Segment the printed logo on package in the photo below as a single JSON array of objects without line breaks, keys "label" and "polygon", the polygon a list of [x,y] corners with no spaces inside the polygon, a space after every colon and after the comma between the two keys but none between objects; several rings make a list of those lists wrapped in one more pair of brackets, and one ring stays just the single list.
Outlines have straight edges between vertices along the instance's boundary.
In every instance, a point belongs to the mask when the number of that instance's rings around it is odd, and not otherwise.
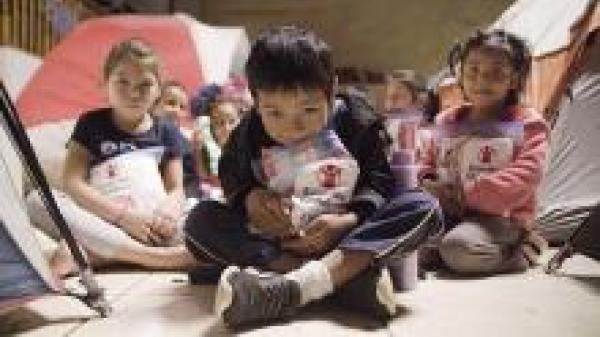
[{"label": "printed logo on package", "polygon": [[319,214],[343,212],[350,199],[359,174],[358,164],[346,149],[337,135],[332,130],[324,130],[314,138],[292,146],[264,148],[261,152],[261,175],[267,186],[286,198],[289,202],[292,223],[298,228],[305,227]]},{"label": "printed logo on package", "polygon": [[499,122],[475,125],[466,123],[458,123],[437,127],[435,131],[435,143],[437,155],[438,178],[442,182],[463,184],[476,179],[482,175],[489,174],[508,166],[513,159],[523,140],[523,124],[519,122]]}]

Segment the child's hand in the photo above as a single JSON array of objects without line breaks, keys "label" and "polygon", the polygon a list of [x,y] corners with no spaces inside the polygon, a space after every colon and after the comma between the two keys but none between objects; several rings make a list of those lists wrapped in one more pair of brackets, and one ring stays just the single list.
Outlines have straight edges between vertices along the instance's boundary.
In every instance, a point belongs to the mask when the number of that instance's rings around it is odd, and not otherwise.
[{"label": "child's hand", "polygon": [[356,214],[350,213],[344,214],[323,214],[317,217],[307,226],[307,230],[294,238],[286,240],[282,243],[282,248],[287,251],[299,256],[306,257],[322,255],[332,249],[342,236],[350,230],[357,222]]},{"label": "child's hand", "polygon": [[251,226],[261,234],[267,237],[276,238],[283,238],[293,236],[293,227],[291,223],[289,214],[282,202],[281,198],[273,193],[261,188],[256,188],[250,192],[246,198],[246,207],[247,213]]},{"label": "child's hand", "polygon": [[178,220],[182,217],[183,211],[182,201],[173,197],[167,197],[153,213],[152,221],[152,228],[153,232],[160,236],[163,242],[165,242],[173,238],[176,233]]},{"label": "child's hand", "polygon": [[161,237],[154,231],[153,227],[154,217],[129,209],[128,208],[120,218],[117,225],[125,231],[129,235],[142,243],[149,245],[155,245],[163,241]]},{"label": "child's hand", "polygon": [[153,232],[161,238],[160,245],[165,243],[174,237],[177,231],[177,219],[159,214],[154,214],[153,220],[151,228]]},{"label": "child's hand", "polygon": [[463,214],[465,205],[464,204],[463,192],[460,186],[429,180],[424,180],[422,183],[422,188],[437,198],[444,212],[449,215],[459,217]]}]

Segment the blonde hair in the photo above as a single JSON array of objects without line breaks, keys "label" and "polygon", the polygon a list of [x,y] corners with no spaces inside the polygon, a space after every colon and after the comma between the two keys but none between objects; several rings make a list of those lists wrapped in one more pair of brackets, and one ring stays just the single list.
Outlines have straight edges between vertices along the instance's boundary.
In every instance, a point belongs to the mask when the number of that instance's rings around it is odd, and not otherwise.
[{"label": "blonde hair", "polygon": [[123,62],[127,60],[131,61],[138,65],[144,70],[152,72],[160,82],[160,59],[153,49],[143,40],[136,38],[131,38],[133,39],[124,40],[112,47],[103,66],[103,79],[106,81],[114,70]]}]

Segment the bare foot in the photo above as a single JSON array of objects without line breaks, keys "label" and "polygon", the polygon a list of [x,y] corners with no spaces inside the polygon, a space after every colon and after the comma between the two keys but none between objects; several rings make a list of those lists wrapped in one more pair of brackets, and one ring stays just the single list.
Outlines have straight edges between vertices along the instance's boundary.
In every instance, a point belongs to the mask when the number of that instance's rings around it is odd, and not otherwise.
[{"label": "bare foot", "polygon": [[[59,243],[57,248],[50,259],[50,267],[54,274],[60,279],[65,278],[77,272],[79,268],[73,257],[69,248],[64,240]],[[80,248],[86,259],[90,265],[96,267],[105,265],[109,262],[95,254]]]},{"label": "bare foot", "polygon": [[53,272],[57,278],[61,279],[66,277],[70,274],[76,272],[78,268],[65,241],[61,241],[50,259],[50,267]]}]

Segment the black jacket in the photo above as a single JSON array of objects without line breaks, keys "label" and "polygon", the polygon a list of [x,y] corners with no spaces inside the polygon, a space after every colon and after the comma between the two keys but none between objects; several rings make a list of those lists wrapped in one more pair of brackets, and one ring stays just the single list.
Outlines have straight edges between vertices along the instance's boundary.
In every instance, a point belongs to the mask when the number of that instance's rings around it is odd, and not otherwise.
[{"label": "black jacket", "polygon": [[[367,101],[360,97],[352,95],[340,95],[335,98],[342,104],[336,104],[336,108],[331,120],[332,127],[338,135],[347,149],[358,162],[360,172],[354,193],[349,208],[357,214],[361,222],[387,201],[392,195],[394,189],[395,181],[385,155],[385,146],[388,141],[388,137],[383,124]],[[250,190],[257,187],[264,187],[255,175],[252,164],[260,158],[260,148],[278,144],[267,135],[257,112],[253,110],[244,118],[233,132],[223,150],[219,165],[219,176],[227,202],[236,211],[245,214],[245,199]]]}]

